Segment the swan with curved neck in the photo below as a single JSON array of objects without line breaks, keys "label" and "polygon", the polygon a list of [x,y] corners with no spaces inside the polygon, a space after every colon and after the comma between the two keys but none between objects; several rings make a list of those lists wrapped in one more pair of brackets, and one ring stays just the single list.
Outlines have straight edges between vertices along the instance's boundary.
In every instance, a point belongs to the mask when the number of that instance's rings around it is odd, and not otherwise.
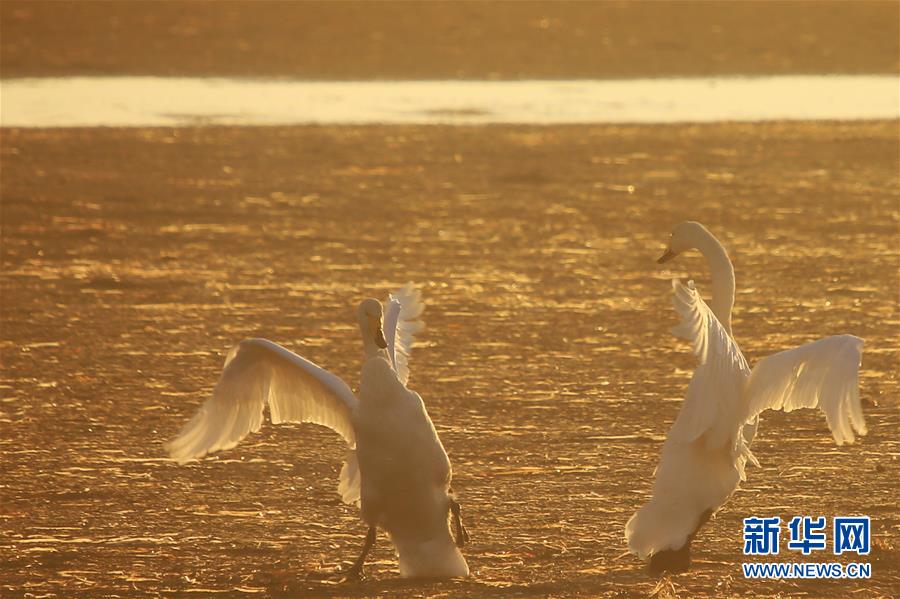
[{"label": "swan with curved neck", "polygon": [[361,336],[364,346],[364,354],[366,360],[376,357],[388,357],[384,351],[388,346],[383,331],[382,323],[383,315],[383,308],[381,303],[377,300],[371,298],[362,301],[359,305],[357,311],[357,318]]},{"label": "swan with curved neck", "polygon": [[[304,422],[327,426],[342,436],[350,448],[340,475],[338,491],[345,503],[358,506],[369,530],[361,553],[345,577],[360,577],[366,556],[374,543],[378,527],[387,532],[397,552],[401,576],[432,578],[465,577],[470,571],[459,549],[469,538],[460,518],[460,508],[450,489],[451,465],[420,396],[406,387],[409,374],[408,361],[414,334],[424,326],[418,318],[424,308],[419,291],[410,284],[390,294],[385,304],[373,299],[362,300],[356,312],[364,353],[358,398],[343,380],[280,345],[264,339],[247,339],[231,350],[212,396],[167,446],[171,457],[181,463],[232,447],[261,426],[266,406],[273,422]],[[449,530],[451,518],[456,530]]]},{"label": "swan with curved neck", "polygon": [[677,336],[690,342],[698,363],[678,415],[664,442],[649,501],[634,513],[624,530],[630,551],[648,560],[651,574],[686,571],[690,566],[690,546],[703,524],[720,509],[745,477],[745,463],[758,464],[749,447],[756,433],[760,413],[768,409],[785,410],[818,407],[824,414],[837,445],[854,442],[855,433],[866,434],[858,390],[858,376],[863,340],[847,334],[829,337],[764,358],[751,370],[732,336],[731,315],[735,297],[735,275],[725,247],[701,224],[689,220],[674,227],[667,249],[657,262],[663,264],[694,248],[704,254],[712,274],[712,299],[707,306],[692,282],[673,281],[673,304],[681,322],[671,330]]},{"label": "swan with curved neck", "polygon": [[731,317],[735,296],[736,282],[733,266],[725,248],[702,224],[692,221],[679,223],[673,230],[667,250],[657,261],[658,264],[663,264],[692,249],[698,250],[706,259],[711,272],[712,288],[712,297],[709,306],[730,336],[732,334]]}]

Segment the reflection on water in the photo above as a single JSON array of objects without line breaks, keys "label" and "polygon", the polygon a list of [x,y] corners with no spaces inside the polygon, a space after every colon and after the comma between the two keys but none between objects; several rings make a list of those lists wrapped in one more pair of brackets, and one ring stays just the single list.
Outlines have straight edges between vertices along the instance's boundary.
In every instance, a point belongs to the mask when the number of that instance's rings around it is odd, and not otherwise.
[{"label": "reflection on water", "polygon": [[205,78],[97,77],[10,79],[1,81],[2,105],[0,124],[5,127],[150,126],[334,124],[477,124],[500,123],[548,124],[581,123],[657,123],[722,121],[891,119],[900,117],[900,89],[897,76],[781,76],[765,77],[543,81],[373,81],[326,82]]}]

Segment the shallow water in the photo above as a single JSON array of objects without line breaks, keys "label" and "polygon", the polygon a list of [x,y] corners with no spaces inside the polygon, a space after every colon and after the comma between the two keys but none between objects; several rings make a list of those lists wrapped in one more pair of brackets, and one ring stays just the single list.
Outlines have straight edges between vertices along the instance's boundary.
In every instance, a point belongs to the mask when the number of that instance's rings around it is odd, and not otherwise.
[{"label": "shallow water", "polygon": [[0,123],[3,127],[162,126],[330,124],[471,124],[668,123],[729,121],[889,119],[900,117],[900,87],[897,76],[825,76],[732,77],[612,80],[454,81],[315,81],[203,78],[117,77],[28,78],[0,80]]}]

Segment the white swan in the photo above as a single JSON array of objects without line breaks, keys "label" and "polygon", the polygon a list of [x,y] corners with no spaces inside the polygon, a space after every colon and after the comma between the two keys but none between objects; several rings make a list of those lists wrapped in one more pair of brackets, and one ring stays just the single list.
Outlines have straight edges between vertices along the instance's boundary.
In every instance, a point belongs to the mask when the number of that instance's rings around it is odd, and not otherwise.
[{"label": "white swan", "polygon": [[[377,526],[388,532],[397,552],[402,577],[465,577],[470,571],[459,549],[469,537],[460,520],[459,506],[450,491],[451,465],[418,393],[406,389],[409,355],[415,334],[424,326],[418,318],[424,308],[419,291],[409,284],[390,295],[384,307],[375,299],[364,300],[358,307],[358,320],[365,351],[358,399],[343,380],[307,360],[266,339],[247,339],[231,350],[212,395],[166,448],[179,464],[231,447],[262,425],[264,408],[268,406],[272,423],[307,422],[327,426],[341,435],[351,448],[340,475],[339,490],[344,502],[358,505],[369,529],[362,552],[347,575],[359,577],[365,557],[374,543]],[[452,538],[448,519],[452,511],[457,541]]]},{"label": "white swan", "polygon": [[642,558],[650,557],[650,573],[685,571],[690,567],[690,545],[699,528],[730,497],[744,477],[746,461],[759,465],[750,450],[760,413],[767,409],[791,410],[816,407],[823,411],[837,445],[854,442],[854,430],[863,436],[866,432],[858,391],[858,369],[861,361],[862,339],[848,335],[833,336],[764,358],[751,370],[731,334],[731,317],[735,288],[734,270],[725,249],[707,229],[695,222],[684,222],[674,228],[668,248],[658,262],[663,263],[690,249],[698,249],[708,261],[712,276],[712,298],[708,307],[700,297],[691,280],[685,285],[674,279],[674,307],[682,321],[672,330],[676,336],[690,341],[699,363],[690,382],[683,404],[663,446],[650,500],[629,519],[625,532],[630,551]]}]

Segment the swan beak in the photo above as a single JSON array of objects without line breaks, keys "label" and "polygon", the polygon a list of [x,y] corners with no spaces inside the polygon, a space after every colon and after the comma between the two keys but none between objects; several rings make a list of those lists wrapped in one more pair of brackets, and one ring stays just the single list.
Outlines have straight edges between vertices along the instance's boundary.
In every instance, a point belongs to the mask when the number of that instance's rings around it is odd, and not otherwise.
[{"label": "swan beak", "polygon": [[375,342],[378,347],[382,349],[387,349],[387,343],[384,336],[383,330],[379,327],[377,330],[375,337]]},{"label": "swan beak", "polygon": [[667,249],[663,255],[657,260],[657,264],[663,264],[673,259],[677,254],[670,249]]},{"label": "swan beak", "polygon": [[376,346],[382,349],[387,349],[387,343],[383,332],[382,321],[381,317],[372,315],[368,315],[368,321],[370,329],[374,334],[374,339]]}]

